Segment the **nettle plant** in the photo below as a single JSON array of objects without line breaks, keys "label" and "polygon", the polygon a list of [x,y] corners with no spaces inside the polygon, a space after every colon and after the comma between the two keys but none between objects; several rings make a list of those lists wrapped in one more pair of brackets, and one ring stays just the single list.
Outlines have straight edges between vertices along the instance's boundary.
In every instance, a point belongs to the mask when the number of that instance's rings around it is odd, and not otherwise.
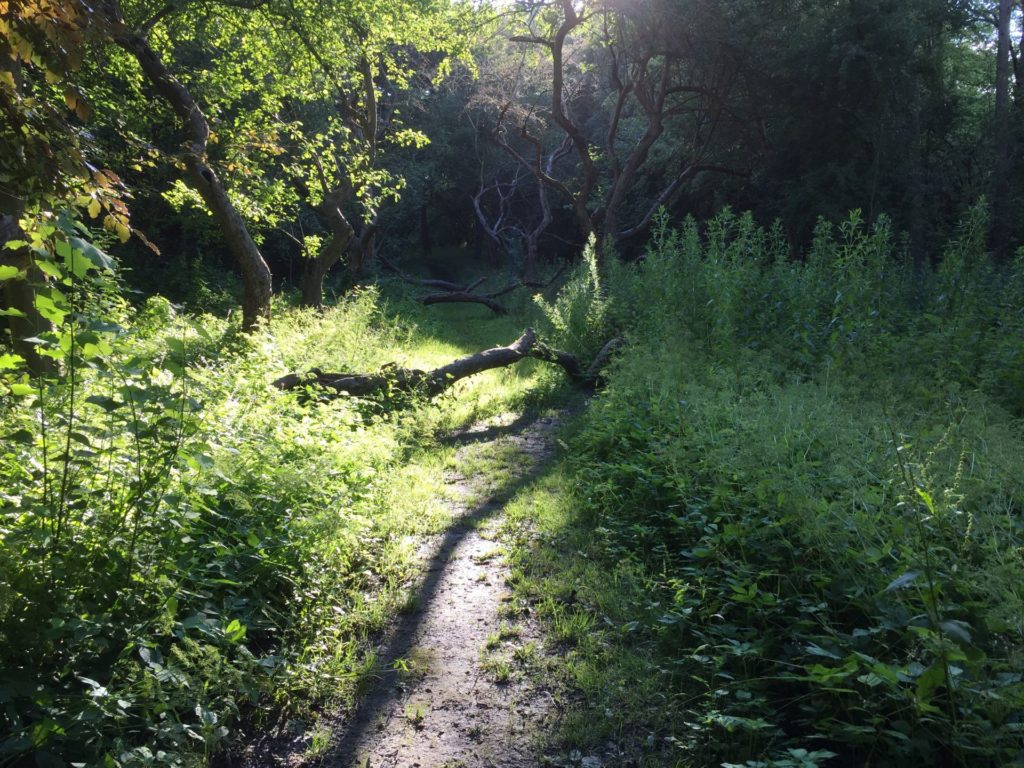
[{"label": "nettle plant", "polygon": [[[133,651],[132,635],[144,634],[154,606],[165,603],[169,585],[153,577],[160,532],[166,528],[171,484],[187,458],[183,447],[196,428],[197,402],[188,395],[183,341],[172,339],[158,345],[131,343],[130,309],[119,296],[111,259],[91,242],[90,230],[66,212],[24,219],[25,240],[8,242],[7,249],[31,249],[34,274],[3,272],[3,278],[31,280],[34,306],[50,328],[29,339],[50,372],[27,372],[24,357],[10,353],[0,356],[0,389],[2,393],[0,471],[7,480],[0,501],[0,722],[10,737],[0,743],[0,761],[31,751],[44,753],[56,740],[85,745],[104,714],[105,683],[120,657]],[[84,686],[92,687],[93,696],[81,696]]]}]

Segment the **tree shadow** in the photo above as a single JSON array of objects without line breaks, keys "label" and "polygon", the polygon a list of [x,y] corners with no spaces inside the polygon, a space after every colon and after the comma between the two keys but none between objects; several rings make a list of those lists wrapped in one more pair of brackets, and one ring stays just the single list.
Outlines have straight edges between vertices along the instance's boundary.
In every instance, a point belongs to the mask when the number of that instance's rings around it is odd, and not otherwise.
[{"label": "tree shadow", "polygon": [[525,411],[509,424],[493,425],[482,427],[469,426],[438,438],[439,442],[445,445],[456,446],[464,446],[491,441],[504,436],[519,436],[537,422],[539,417],[536,412]]}]

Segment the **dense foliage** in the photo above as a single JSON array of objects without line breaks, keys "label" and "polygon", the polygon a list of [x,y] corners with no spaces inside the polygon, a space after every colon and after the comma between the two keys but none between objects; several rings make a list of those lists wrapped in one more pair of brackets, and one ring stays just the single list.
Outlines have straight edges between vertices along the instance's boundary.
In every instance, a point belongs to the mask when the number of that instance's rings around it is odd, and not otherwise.
[{"label": "dense foliage", "polygon": [[[581,749],[609,736],[645,746],[658,763],[745,766],[864,765],[1010,764],[1022,757],[1024,598],[1021,588],[1023,446],[1020,439],[1023,263],[998,272],[989,267],[980,241],[985,222],[978,212],[964,223],[939,268],[917,267],[896,247],[885,222],[867,230],[856,213],[837,228],[821,222],[805,262],[791,262],[781,234],[725,211],[701,229],[691,220],[679,231],[662,226],[641,265],[615,268],[605,293],[578,290],[575,317],[598,301],[604,322],[625,328],[633,343],[573,440],[568,479],[576,489],[540,555],[523,555],[528,593],[549,596],[543,611],[555,629],[583,621],[586,630],[566,633],[579,644],[569,669],[593,710]],[[586,554],[567,568],[565,555],[579,546]],[[583,270],[574,282],[593,282]]]},{"label": "dense foliage", "polygon": [[[534,361],[477,379],[434,404],[416,396],[330,400],[278,392],[274,377],[311,368],[355,372],[432,366],[511,339],[538,323],[544,344],[589,360],[616,349],[601,392],[566,437],[567,460],[521,503],[517,557],[520,593],[537,605],[560,655],[556,678],[579,691],[562,736],[568,749],[617,744],[608,761],[693,765],[1004,765],[1024,761],[1024,598],[1021,587],[1024,384],[1024,0],[251,0],[0,0],[0,765],[200,765],[256,732],[293,738],[322,706],[351,703],[374,672],[374,635],[405,607],[415,536],[444,527],[437,480],[448,455],[438,433],[551,397],[563,380]],[[426,308],[419,289],[451,283],[504,317],[475,305]]]}]

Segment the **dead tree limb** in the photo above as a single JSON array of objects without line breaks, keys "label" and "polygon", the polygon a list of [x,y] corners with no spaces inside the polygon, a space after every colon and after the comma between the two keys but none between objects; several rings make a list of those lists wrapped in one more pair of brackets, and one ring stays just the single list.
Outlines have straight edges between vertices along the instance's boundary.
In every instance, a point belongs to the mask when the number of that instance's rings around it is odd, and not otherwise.
[{"label": "dead tree limb", "polygon": [[478,303],[488,307],[494,312],[499,315],[505,315],[508,311],[503,305],[486,296],[465,292],[443,292],[424,296],[419,299],[420,303],[427,305],[442,303]]},{"label": "dead tree limb", "polygon": [[389,270],[396,274],[403,282],[428,288],[432,288],[441,291],[456,293],[464,293],[471,292],[485,281],[487,277],[481,277],[471,283],[459,283],[438,279],[425,279],[415,278],[405,273],[394,262],[379,254],[379,261]]},{"label": "dead tree limb", "polygon": [[584,379],[593,383],[597,383],[601,380],[604,370],[607,366],[613,353],[619,349],[625,344],[625,340],[619,336],[608,341],[601,349],[595,357],[584,373]]},{"label": "dead tree limb", "polygon": [[552,285],[566,269],[568,262],[563,262],[562,266],[545,282],[535,281],[517,280],[493,292],[482,294],[476,294],[471,292],[485,281],[483,277],[463,289],[457,290],[452,289],[446,293],[431,294],[420,298],[420,302],[425,305],[440,303],[459,303],[463,302],[478,303],[487,306],[497,314],[502,315],[507,314],[507,309],[495,300],[520,288],[531,288],[538,292],[542,292]]},{"label": "dead tree limb", "polygon": [[584,369],[576,357],[566,352],[553,349],[538,341],[533,328],[527,328],[519,338],[508,346],[492,348],[459,358],[441,367],[428,371],[401,368],[391,365],[370,374],[328,373],[315,369],[305,374],[291,373],[272,382],[275,387],[284,391],[314,387],[323,390],[326,397],[331,398],[345,394],[358,397],[369,397],[396,393],[421,394],[430,397],[439,395],[461,379],[492,369],[512,365],[528,356],[561,366],[575,386],[587,388],[594,387],[612,352],[622,343],[621,339],[614,339],[606,344],[590,366]]}]

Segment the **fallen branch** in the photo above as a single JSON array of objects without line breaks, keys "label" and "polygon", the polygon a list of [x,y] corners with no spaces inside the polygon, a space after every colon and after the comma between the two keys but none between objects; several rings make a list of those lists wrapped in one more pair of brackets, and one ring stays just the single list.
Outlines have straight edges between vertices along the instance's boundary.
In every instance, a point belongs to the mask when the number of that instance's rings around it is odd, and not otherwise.
[{"label": "fallen branch", "polygon": [[380,371],[370,374],[328,373],[315,369],[306,374],[289,374],[274,381],[272,385],[282,390],[302,389],[313,386],[325,391],[329,398],[344,394],[355,396],[369,396],[396,393],[419,393],[429,397],[439,395],[459,380],[487,370],[512,365],[529,356],[561,366],[575,385],[590,388],[596,385],[602,368],[622,340],[614,339],[605,346],[591,365],[584,369],[577,358],[569,353],[553,349],[538,341],[534,330],[528,327],[519,338],[508,346],[492,348],[459,358],[445,365],[430,371],[400,368],[394,365],[384,366]]},{"label": "fallen branch", "polygon": [[477,303],[486,306],[499,315],[505,315],[508,311],[504,306],[487,296],[475,294],[467,292],[444,292],[440,293],[430,294],[419,299],[420,303],[427,305],[442,303]]},{"label": "fallen branch", "polygon": [[462,290],[446,289],[448,293],[440,293],[432,294],[420,298],[420,302],[425,305],[440,303],[478,303],[488,307],[497,314],[502,315],[507,314],[507,309],[495,300],[520,288],[529,288],[542,292],[552,285],[561,275],[568,265],[565,261],[560,268],[545,282],[517,280],[495,291],[483,294],[477,294],[472,291],[484,282],[484,278],[479,279]]},{"label": "fallen branch", "polygon": [[480,278],[472,283],[464,284],[438,279],[425,279],[415,278],[405,273],[393,262],[379,254],[379,261],[389,270],[393,272],[403,281],[407,283],[449,292],[469,292],[483,283],[486,278]]},{"label": "fallen branch", "polygon": [[605,343],[583,375],[585,379],[595,383],[600,381],[604,369],[608,364],[613,353],[625,344],[625,340],[620,337],[616,337]]}]

